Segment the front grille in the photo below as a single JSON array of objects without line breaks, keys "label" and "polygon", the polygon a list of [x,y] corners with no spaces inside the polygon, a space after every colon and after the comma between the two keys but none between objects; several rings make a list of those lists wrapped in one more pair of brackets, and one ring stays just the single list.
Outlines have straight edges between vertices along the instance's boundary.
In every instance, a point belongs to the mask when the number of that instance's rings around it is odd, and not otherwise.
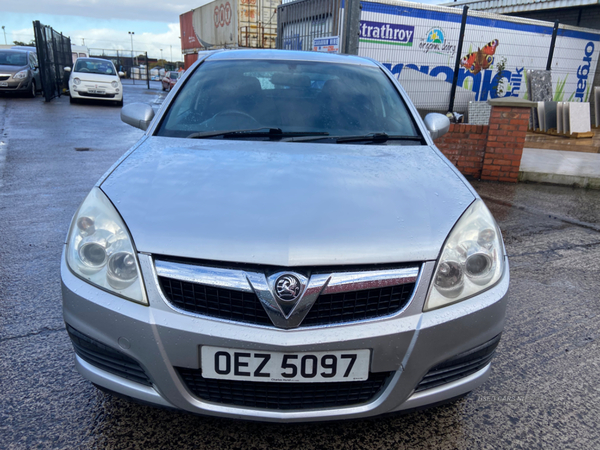
[{"label": "front grille", "polygon": [[5,81],[9,79],[11,77],[9,76],[0,76],[0,81]]},{"label": "front grille", "polygon": [[67,330],[72,342],[77,355],[87,362],[101,369],[129,380],[149,386],[153,385],[152,384],[145,372],[137,362],[131,358],[89,337],[78,331],[69,325],[67,325]]},{"label": "front grille", "polygon": [[[259,300],[255,294],[220,288],[210,287],[198,284],[158,276],[159,282],[167,299],[175,306],[185,311],[228,320],[247,323],[272,326],[272,323]],[[317,300],[300,326],[308,326],[344,323],[390,315],[402,309],[410,299],[415,286],[414,282],[402,285],[335,294],[321,295]]]},{"label": "front grille", "polygon": [[482,369],[490,362],[494,355],[497,346],[500,340],[501,334],[491,340],[475,348],[463,353],[459,354],[432,368],[424,377],[415,390],[417,392],[436,387],[444,384],[449,383],[470,375]]},{"label": "front grille", "polygon": [[389,315],[401,310],[407,303],[411,296],[414,289],[415,283],[409,283],[404,285],[341,293],[321,295],[317,300],[302,323],[304,326],[351,322]]},{"label": "front grille", "polygon": [[254,292],[250,293],[221,288],[210,287],[198,284],[162,277],[158,277],[164,293],[171,303],[182,310],[208,316],[240,322],[262,325],[272,325],[272,323]]},{"label": "front grille", "polygon": [[274,410],[303,410],[349,406],[369,402],[381,392],[393,372],[371,373],[368,380],[351,382],[311,383],[286,383],[256,382],[232,380],[208,379],[202,378],[201,369],[176,368],[182,379],[192,394],[200,399],[220,404]]},{"label": "front grille", "polygon": [[79,95],[82,96],[94,98],[114,98],[116,94],[99,94],[84,92],[78,92]]}]

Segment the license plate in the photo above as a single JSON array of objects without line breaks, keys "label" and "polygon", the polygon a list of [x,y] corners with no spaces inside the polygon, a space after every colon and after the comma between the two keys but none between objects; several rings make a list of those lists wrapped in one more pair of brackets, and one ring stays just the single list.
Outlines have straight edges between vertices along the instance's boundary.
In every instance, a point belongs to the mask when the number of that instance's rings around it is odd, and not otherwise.
[{"label": "license plate", "polygon": [[8,82],[0,82],[0,87],[8,87]]},{"label": "license plate", "polygon": [[95,94],[105,94],[105,91],[103,90],[88,89],[88,93]]},{"label": "license plate", "polygon": [[360,350],[292,353],[257,351],[201,346],[202,377],[212,379],[244,380],[258,382],[305,382],[318,383],[352,381],[362,381],[368,379],[369,372],[370,350]]}]

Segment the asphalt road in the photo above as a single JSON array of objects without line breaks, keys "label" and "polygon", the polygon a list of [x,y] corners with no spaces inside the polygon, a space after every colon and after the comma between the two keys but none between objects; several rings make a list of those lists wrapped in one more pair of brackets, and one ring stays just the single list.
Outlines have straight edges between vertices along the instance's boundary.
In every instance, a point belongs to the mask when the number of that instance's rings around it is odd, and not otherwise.
[{"label": "asphalt road", "polygon": [[[528,184],[511,185],[474,182],[502,227],[510,259],[512,280],[505,332],[493,363],[490,380],[466,398],[444,406],[400,416],[322,424],[272,425],[208,418],[132,404],[103,394],[78,375],[74,367],[73,351],[62,320],[59,269],[60,252],[73,212],[100,176],[143,134],[119,121],[119,108],[105,105],[70,105],[66,96],[45,104],[41,98],[32,99],[0,97],[0,449],[131,449],[330,449],[469,449],[598,448],[600,415],[600,191]],[[125,102],[142,101],[158,105],[161,91],[126,85]]]}]

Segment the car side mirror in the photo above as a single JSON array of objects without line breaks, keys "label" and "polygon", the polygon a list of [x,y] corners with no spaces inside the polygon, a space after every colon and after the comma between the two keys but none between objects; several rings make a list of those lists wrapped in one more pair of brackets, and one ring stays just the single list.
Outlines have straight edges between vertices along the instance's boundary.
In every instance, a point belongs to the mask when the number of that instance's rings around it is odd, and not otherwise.
[{"label": "car side mirror", "polygon": [[436,139],[442,136],[448,132],[450,127],[450,120],[445,115],[437,113],[430,113],[425,116],[424,122],[430,134],[432,139]]},{"label": "car side mirror", "polygon": [[71,70],[71,67],[64,67],[63,71],[64,70],[66,72],[71,72],[72,68]]},{"label": "car side mirror", "polygon": [[118,72],[119,77],[121,77],[121,78],[125,76],[125,73],[121,71]]},{"label": "car side mirror", "polygon": [[143,103],[132,103],[122,108],[121,113],[121,120],[125,123],[142,130],[146,131],[154,117],[154,110],[150,105]]}]

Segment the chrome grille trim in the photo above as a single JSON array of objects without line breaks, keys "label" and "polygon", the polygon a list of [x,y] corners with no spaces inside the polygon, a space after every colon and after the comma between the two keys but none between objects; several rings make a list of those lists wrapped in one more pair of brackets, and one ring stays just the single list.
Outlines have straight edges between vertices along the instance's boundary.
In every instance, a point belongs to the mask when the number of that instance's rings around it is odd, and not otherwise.
[{"label": "chrome grille trim", "polygon": [[[287,307],[276,300],[273,290],[274,274],[269,275],[261,271],[204,266],[154,259],[154,266],[157,279],[170,279],[200,285],[206,288],[224,289],[254,294],[262,305],[273,325],[279,328],[288,329],[299,327],[321,295],[341,295],[353,292],[359,292],[417,283],[420,269],[418,266],[394,269],[320,273],[313,273],[307,280],[306,286],[295,303]],[[410,301],[410,297],[402,308],[406,307]]]},{"label": "chrome grille trim", "polygon": [[[155,259],[156,274],[160,276],[215,287],[226,288],[246,292],[254,292],[250,279],[265,278],[264,284],[260,283],[262,288],[266,287],[266,278],[263,273],[232,269],[228,269],[169,262]],[[320,284],[326,284],[321,294],[327,294],[347,292],[412,283],[416,282],[419,274],[419,267],[411,267],[409,268],[353,272],[335,272],[328,274],[314,274],[309,279],[318,278]]]},{"label": "chrome grille trim", "polygon": [[212,287],[225,288],[245,292],[253,292],[252,288],[244,271],[192,265],[168,262],[159,260],[155,260],[156,275],[160,276],[204,285]]},{"label": "chrome grille trim", "polygon": [[347,292],[400,285],[416,282],[419,272],[419,267],[413,267],[415,268],[383,270],[360,272],[332,273],[329,281],[322,294],[329,294]]}]

